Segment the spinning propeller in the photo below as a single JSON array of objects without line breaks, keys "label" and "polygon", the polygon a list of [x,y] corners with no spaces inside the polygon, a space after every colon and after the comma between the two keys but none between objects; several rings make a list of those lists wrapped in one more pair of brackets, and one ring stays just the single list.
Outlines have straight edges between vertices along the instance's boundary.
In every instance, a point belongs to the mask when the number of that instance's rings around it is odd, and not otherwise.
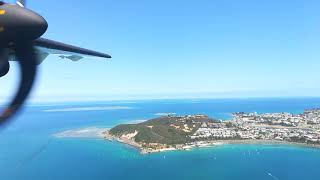
[{"label": "spinning propeller", "polygon": [[[3,112],[0,112],[0,126],[5,125],[12,116],[19,110],[31,91],[37,74],[37,66],[38,58],[32,43],[46,32],[48,25],[45,19],[36,13],[30,10],[25,8],[25,0],[21,0],[17,1],[16,5],[4,3],[0,1],[0,53],[4,54],[10,49],[17,60],[20,68],[20,83],[17,91],[14,97]],[[9,69],[9,59],[4,56],[0,56],[0,65],[4,64],[2,77],[6,74]]]}]

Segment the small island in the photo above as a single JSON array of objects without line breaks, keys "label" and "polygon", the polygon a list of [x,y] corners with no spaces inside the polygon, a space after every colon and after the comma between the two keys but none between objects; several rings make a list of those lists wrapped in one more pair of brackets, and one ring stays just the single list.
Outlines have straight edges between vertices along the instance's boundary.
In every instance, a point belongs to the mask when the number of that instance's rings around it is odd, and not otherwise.
[{"label": "small island", "polygon": [[301,114],[281,113],[267,113],[263,114],[239,112],[233,114],[232,120],[225,121],[214,119],[202,114],[194,115],[178,116],[169,114],[169,115],[153,119],[137,124],[125,124],[119,125],[107,131],[103,132],[104,137],[109,140],[114,140],[125,143],[140,149],[142,154],[173,150],[187,150],[196,147],[200,147],[225,144],[291,144],[314,147],[320,147],[320,109],[310,109]]}]

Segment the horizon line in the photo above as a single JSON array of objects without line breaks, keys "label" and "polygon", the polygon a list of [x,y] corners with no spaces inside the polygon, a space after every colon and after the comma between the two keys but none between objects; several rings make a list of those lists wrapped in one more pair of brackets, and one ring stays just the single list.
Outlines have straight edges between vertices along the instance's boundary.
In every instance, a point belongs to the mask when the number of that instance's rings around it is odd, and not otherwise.
[{"label": "horizon line", "polygon": [[[240,99],[238,100],[245,99],[320,99],[320,96],[245,96],[243,97],[168,97],[160,98],[162,97],[156,98],[127,98],[123,99],[119,98],[111,99],[91,98],[79,99],[74,99],[56,100],[56,98],[54,98],[55,100],[50,99],[34,100],[30,100],[30,98],[26,104],[26,105],[30,105],[46,103],[79,103],[84,102],[82,103],[89,102],[108,102],[137,101],[153,101],[164,100],[162,101],[171,100],[221,100],[226,99],[224,100],[233,99]],[[4,101],[0,99],[0,103],[6,103]]]}]

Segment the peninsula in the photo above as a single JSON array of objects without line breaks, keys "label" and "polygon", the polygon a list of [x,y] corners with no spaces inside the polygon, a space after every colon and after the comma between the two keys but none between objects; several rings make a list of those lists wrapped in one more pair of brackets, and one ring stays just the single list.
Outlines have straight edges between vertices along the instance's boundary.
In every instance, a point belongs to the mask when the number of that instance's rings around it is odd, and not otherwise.
[{"label": "peninsula", "polygon": [[142,153],[148,153],[172,150],[187,150],[196,147],[225,144],[279,144],[292,144],[315,147],[320,147],[320,109],[310,109],[301,114],[279,113],[267,113],[263,114],[239,112],[233,114],[233,119],[225,121],[214,119],[202,114],[182,116],[170,115],[153,119],[137,124],[125,124],[119,125],[103,133],[105,138],[110,140],[114,140],[131,145],[140,149]]}]

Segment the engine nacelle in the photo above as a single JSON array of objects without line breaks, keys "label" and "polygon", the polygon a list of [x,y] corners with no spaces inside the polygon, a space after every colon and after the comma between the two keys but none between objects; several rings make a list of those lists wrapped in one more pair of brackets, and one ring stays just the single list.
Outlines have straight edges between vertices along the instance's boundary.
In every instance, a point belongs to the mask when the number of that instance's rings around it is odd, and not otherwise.
[{"label": "engine nacelle", "polygon": [[10,63],[7,61],[3,61],[5,62],[0,62],[0,77],[2,77],[6,75],[7,75],[8,71],[9,73],[10,67]]},{"label": "engine nacelle", "polygon": [[9,60],[10,60],[9,51],[6,49],[0,49],[0,77],[2,77],[6,75],[9,71],[10,67]]}]

